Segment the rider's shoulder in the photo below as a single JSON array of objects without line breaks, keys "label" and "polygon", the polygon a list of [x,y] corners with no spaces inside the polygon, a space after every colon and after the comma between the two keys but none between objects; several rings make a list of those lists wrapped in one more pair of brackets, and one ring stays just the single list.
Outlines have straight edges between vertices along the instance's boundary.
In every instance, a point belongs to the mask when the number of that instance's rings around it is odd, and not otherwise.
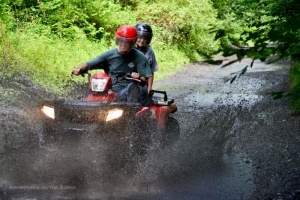
[{"label": "rider's shoulder", "polygon": [[131,50],[132,53],[142,58],[144,58],[145,57],[143,53],[141,51],[134,48]]},{"label": "rider's shoulder", "polygon": [[117,52],[118,52],[117,48],[111,48],[113,49],[109,49],[100,54],[100,55],[103,54],[113,54]]},{"label": "rider's shoulder", "polygon": [[118,53],[118,48],[114,48],[107,50],[107,52],[112,53]]},{"label": "rider's shoulder", "polygon": [[154,53],[154,51],[152,47],[148,46],[146,52],[147,53],[155,54]]}]

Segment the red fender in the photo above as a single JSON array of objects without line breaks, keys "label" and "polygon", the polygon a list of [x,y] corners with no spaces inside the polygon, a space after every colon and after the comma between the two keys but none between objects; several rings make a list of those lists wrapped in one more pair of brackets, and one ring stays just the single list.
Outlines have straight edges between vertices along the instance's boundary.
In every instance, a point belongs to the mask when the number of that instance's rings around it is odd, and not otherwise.
[{"label": "red fender", "polygon": [[177,106],[174,104],[169,105],[171,106],[161,106],[157,105],[151,106],[148,108],[144,107],[142,110],[138,111],[137,115],[139,115],[148,113],[150,118],[156,121],[157,123],[162,129],[166,129],[167,122],[170,114],[171,113],[175,112],[177,110]]},{"label": "red fender", "polygon": [[109,91],[106,93],[91,93],[86,97],[85,101],[92,102],[110,102],[114,100],[117,96],[117,94],[113,92]]}]

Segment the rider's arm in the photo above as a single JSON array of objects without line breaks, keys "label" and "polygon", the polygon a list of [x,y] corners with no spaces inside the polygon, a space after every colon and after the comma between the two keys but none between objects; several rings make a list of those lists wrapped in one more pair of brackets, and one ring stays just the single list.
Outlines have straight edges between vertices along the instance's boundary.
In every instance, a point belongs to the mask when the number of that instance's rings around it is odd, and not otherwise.
[{"label": "rider's arm", "polygon": [[141,80],[142,83],[146,85],[148,85],[148,81],[146,77],[144,76],[140,76],[140,74],[136,72],[132,72],[131,75],[132,78],[135,78]]},{"label": "rider's arm", "polygon": [[151,89],[152,91],[152,87],[154,78],[154,74],[153,72],[152,76],[148,77],[147,82],[148,82],[147,86],[148,84],[148,92],[149,94]]},{"label": "rider's arm", "polygon": [[85,63],[83,64],[79,67],[72,71],[74,72],[71,72],[75,75],[79,75],[83,72],[81,71],[84,71],[88,69],[88,65],[89,64]]},{"label": "rider's arm", "polygon": [[151,75],[153,76],[148,77],[148,79],[144,76],[140,76],[140,74],[135,72],[134,71],[131,75],[132,78],[136,78],[141,80],[142,82],[143,83],[147,85],[148,85],[148,94],[151,89],[152,89],[153,79],[154,74]]},{"label": "rider's arm", "polygon": [[108,58],[112,56],[110,55],[114,55],[114,53],[118,50],[114,49],[111,49],[113,50],[109,50],[99,55],[93,59],[88,61],[84,64],[82,65],[78,68],[73,71],[73,74],[78,75],[80,75],[80,69],[83,70],[104,69],[102,70],[106,71],[108,67]]},{"label": "rider's arm", "polygon": [[139,78],[142,82],[143,83],[147,85],[148,83],[147,78],[143,76],[142,76]]}]

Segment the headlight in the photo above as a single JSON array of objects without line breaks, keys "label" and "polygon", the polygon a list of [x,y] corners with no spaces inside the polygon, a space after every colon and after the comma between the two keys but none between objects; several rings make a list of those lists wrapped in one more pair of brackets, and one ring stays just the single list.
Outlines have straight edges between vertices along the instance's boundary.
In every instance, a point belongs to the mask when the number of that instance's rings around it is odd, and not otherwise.
[{"label": "headlight", "polygon": [[107,79],[92,79],[92,91],[101,92],[103,92],[107,83]]},{"label": "headlight", "polygon": [[118,118],[122,116],[123,114],[123,110],[121,109],[112,109],[114,110],[110,110],[108,113],[107,118],[106,116],[106,121],[110,121]]},{"label": "headlight", "polygon": [[54,108],[50,106],[43,106],[41,110],[45,115],[53,119],[55,119],[55,115]]}]

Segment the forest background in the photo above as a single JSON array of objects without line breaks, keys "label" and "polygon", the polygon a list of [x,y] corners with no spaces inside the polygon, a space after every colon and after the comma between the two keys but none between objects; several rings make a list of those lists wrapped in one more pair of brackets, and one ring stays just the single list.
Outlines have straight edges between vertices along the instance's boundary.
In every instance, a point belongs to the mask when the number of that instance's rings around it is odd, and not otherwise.
[{"label": "forest background", "polygon": [[[160,79],[173,74],[185,64],[205,58],[208,63],[221,65],[224,60],[215,60],[215,55],[230,56],[234,55],[238,58],[232,62],[237,62],[245,58],[257,59],[271,63],[281,59],[290,59],[293,63],[290,71],[291,83],[290,91],[284,91],[272,94],[277,98],[287,96],[290,100],[294,114],[300,111],[300,1],[296,0],[176,0],[169,1],[153,0],[140,1],[136,0],[11,0],[0,0],[0,57],[1,77],[7,78],[21,73],[30,79],[33,83],[53,92],[60,93],[71,88],[83,79],[73,79],[69,76],[72,70],[88,60],[107,50],[115,47],[115,33],[118,27],[125,24],[134,25],[140,22],[146,22],[152,27],[154,34],[151,45],[155,52],[160,69],[156,74],[156,79]],[[252,67],[252,63],[232,77],[231,82],[246,72],[248,67]]]}]

